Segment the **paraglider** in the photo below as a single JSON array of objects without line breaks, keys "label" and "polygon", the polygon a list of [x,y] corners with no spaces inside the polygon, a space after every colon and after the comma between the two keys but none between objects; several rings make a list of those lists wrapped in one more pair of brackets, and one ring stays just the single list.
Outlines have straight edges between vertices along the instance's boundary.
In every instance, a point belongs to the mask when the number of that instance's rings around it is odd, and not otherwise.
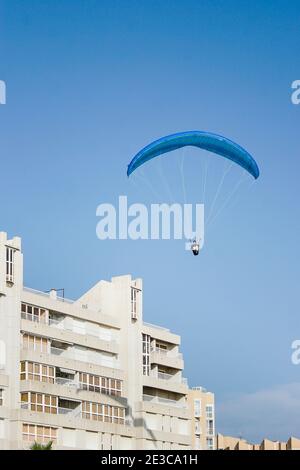
[{"label": "paraglider", "polygon": [[191,250],[194,256],[197,256],[198,255],[200,250],[200,246],[198,242],[195,240],[194,239],[191,245]]},{"label": "paraglider", "polygon": [[127,173],[128,176],[140,166],[153,158],[180,148],[188,146],[194,146],[211,152],[224,157],[234,162],[246,170],[256,179],[259,177],[259,169],[257,163],[247,151],[234,142],[224,137],[212,133],[201,131],[188,131],[165,136],[149,144],[137,153],[128,166]]},{"label": "paraglider", "polygon": [[[195,130],[197,131],[187,131],[169,135],[152,142],[137,153],[128,165],[127,172],[128,177],[139,167],[143,165],[150,160],[159,156],[184,147],[190,146],[205,150],[225,158],[238,165],[251,175],[255,179],[259,178],[260,171],[257,163],[251,155],[241,146],[227,138],[219,135],[208,132]],[[200,249],[200,244],[196,239],[190,240],[190,248],[194,256],[198,256]]]}]

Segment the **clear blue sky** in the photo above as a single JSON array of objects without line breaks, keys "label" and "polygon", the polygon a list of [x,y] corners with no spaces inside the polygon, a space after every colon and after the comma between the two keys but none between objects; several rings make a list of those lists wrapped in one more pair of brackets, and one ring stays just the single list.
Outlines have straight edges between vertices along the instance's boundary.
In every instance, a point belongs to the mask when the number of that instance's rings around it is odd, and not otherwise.
[{"label": "clear blue sky", "polygon": [[[266,435],[272,438],[286,438],[291,433],[300,435],[300,367],[291,365],[291,342],[299,337],[299,246],[300,234],[299,211],[299,136],[300,108],[291,104],[291,82],[300,78],[300,1],[184,1],[2,0],[0,4],[0,78],[7,83],[7,105],[0,106],[1,190],[0,218],[2,230],[22,236],[25,255],[25,284],[43,290],[52,287],[65,287],[67,296],[76,298],[98,280],[127,272],[144,279],[144,316],[147,321],[164,325],[181,334],[186,373],[191,385],[203,385],[215,392],[218,405],[218,423],[220,432],[240,434],[254,440]],[[134,184],[126,178],[126,167],[130,159],[142,146],[163,135],[189,129],[207,130],[225,135],[245,146],[256,158],[261,168],[261,179],[249,190],[241,192],[238,200],[222,213],[206,237],[205,248],[197,259],[183,251],[183,242],[150,241],[146,242],[116,241],[100,242],[96,237],[96,206],[102,202],[116,202],[118,194],[128,194],[131,202],[152,201],[149,189],[136,179]],[[200,171],[191,171],[190,164],[195,152],[189,151],[185,159],[185,178],[188,196],[195,201],[201,188]],[[175,179],[178,166],[177,155],[173,160],[167,158],[161,165],[177,200],[183,195]],[[149,166],[149,177],[165,198],[163,180],[155,177],[152,162]],[[218,187],[219,160],[215,160],[208,184]]]}]

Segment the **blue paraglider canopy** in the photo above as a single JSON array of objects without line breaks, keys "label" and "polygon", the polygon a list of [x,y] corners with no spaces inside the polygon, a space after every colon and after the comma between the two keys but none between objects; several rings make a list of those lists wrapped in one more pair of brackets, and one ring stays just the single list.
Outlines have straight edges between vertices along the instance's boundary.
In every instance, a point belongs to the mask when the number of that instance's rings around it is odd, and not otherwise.
[{"label": "blue paraglider canopy", "polygon": [[215,153],[232,161],[243,168],[248,172],[256,179],[259,177],[259,169],[257,164],[253,157],[243,148],[234,142],[222,136],[207,132],[201,131],[188,131],[165,136],[151,143],[138,152],[128,166],[127,173],[128,176],[140,166],[153,158],[158,156],[186,146],[193,146]]}]

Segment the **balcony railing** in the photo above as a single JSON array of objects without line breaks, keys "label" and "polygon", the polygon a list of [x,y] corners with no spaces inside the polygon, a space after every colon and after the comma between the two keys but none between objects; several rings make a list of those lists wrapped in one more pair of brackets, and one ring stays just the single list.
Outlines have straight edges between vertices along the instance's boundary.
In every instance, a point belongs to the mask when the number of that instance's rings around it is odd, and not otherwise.
[{"label": "balcony railing", "polygon": [[153,328],[160,330],[167,331],[169,332],[170,330],[167,328],[160,326],[145,322],[143,322],[143,325]]},{"label": "balcony railing", "polygon": [[89,335],[97,338],[107,342],[114,341],[114,337],[111,332],[97,331],[88,326],[84,327],[77,326],[75,327],[69,326],[65,324],[65,317],[58,318],[54,318],[50,316],[49,318],[39,316],[32,313],[25,312],[21,312],[21,318],[30,321],[47,325],[68,331],[72,331],[73,333],[77,333],[83,335]]},{"label": "balcony railing", "polygon": [[183,359],[183,357],[181,353],[177,353],[172,351],[172,350],[165,349],[154,347],[150,349],[152,353],[156,353],[162,356],[163,357],[168,357],[181,360]]},{"label": "balcony railing", "polygon": [[70,408],[58,407],[58,414],[63,415],[68,415],[68,417],[77,418],[77,417],[81,417],[81,406],[76,407],[78,408]]},{"label": "balcony railing", "polygon": [[27,320],[38,323],[46,324],[46,318],[38,316],[39,315],[34,315],[33,313],[21,312],[21,318]]},{"label": "balcony railing", "polygon": [[[23,287],[23,290],[27,292],[37,294],[44,297],[51,298],[49,292],[45,292],[30,288],[26,287]],[[57,296],[55,300],[59,300],[58,301],[70,304],[72,304],[76,301],[70,299],[64,298]]]},{"label": "balcony railing", "polygon": [[157,379],[171,382],[175,384],[182,384],[188,386],[188,382],[186,378],[179,377],[175,374],[171,374],[164,372],[152,372],[150,376]]},{"label": "balcony railing", "polygon": [[61,329],[65,329],[64,324],[64,319],[60,320],[52,318],[53,317],[49,317],[49,326],[53,326]]},{"label": "balcony railing", "polygon": [[171,406],[182,408],[187,408],[186,403],[184,403],[174,400],[161,397],[144,394],[143,395],[143,401],[149,401],[152,403],[156,403]]},{"label": "balcony railing", "polygon": [[201,392],[206,393],[207,391],[204,387],[198,386],[194,386],[196,387],[192,387],[191,389],[196,391],[200,391]]},{"label": "balcony railing", "polygon": [[163,372],[159,372],[157,373],[157,377],[158,379],[167,380],[175,380],[176,382],[176,376],[174,376],[174,375]]},{"label": "balcony railing", "polygon": [[60,356],[69,357],[70,357],[70,353],[69,352],[67,349],[63,349],[54,347],[51,346],[50,351],[51,354]]},{"label": "balcony railing", "polygon": [[[81,413],[81,406],[79,406],[75,408],[66,408],[62,407],[54,408],[52,408],[57,410],[58,411],[54,414],[67,415],[74,418],[80,417]],[[26,402],[21,402],[21,409],[23,409],[30,410],[31,404],[32,403]]]},{"label": "balcony railing", "polygon": [[51,354],[74,360],[78,360],[84,362],[88,362],[99,365],[105,367],[115,368],[119,368],[119,362],[115,360],[112,361],[108,359],[104,358],[96,358],[83,353],[70,351],[67,349],[63,349],[51,346],[50,351]]},{"label": "balcony railing", "polygon": [[55,384],[60,385],[68,386],[72,387],[79,388],[79,383],[73,379],[66,378],[60,377],[55,377]]},{"label": "balcony railing", "polygon": [[153,352],[164,355],[168,355],[170,351],[169,350],[155,347],[156,348],[152,347],[154,348],[151,348],[151,352]]},{"label": "balcony railing", "polygon": [[81,326],[72,327],[65,325],[64,320],[64,318],[60,319],[61,320],[50,317],[49,318],[49,325],[54,327],[75,333],[77,333],[83,335],[89,335],[108,342],[112,341],[114,339],[112,335],[112,334],[99,331],[99,332],[96,331],[88,327],[79,327]]}]

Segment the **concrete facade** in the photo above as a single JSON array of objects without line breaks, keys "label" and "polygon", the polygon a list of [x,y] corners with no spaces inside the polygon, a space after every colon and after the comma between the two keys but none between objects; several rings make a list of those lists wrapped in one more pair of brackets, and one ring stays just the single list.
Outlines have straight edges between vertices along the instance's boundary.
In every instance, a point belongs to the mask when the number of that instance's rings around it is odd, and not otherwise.
[{"label": "concrete facade", "polygon": [[7,239],[6,233],[0,232],[0,449],[27,449],[34,441],[45,442],[52,440],[56,449],[144,449],[189,450],[193,445],[194,435],[191,431],[193,413],[188,406],[188,385],[182,374],[184,363],[180,350],[180,337],[163,328],[143,322],[143,287],[141,279],[132,279],[130,275],[112,278],[110,282],[100,281],[76,301],[69,301],[58,296],[53,288],[48,294],[23,287],[23,260],[20,238]]}]

